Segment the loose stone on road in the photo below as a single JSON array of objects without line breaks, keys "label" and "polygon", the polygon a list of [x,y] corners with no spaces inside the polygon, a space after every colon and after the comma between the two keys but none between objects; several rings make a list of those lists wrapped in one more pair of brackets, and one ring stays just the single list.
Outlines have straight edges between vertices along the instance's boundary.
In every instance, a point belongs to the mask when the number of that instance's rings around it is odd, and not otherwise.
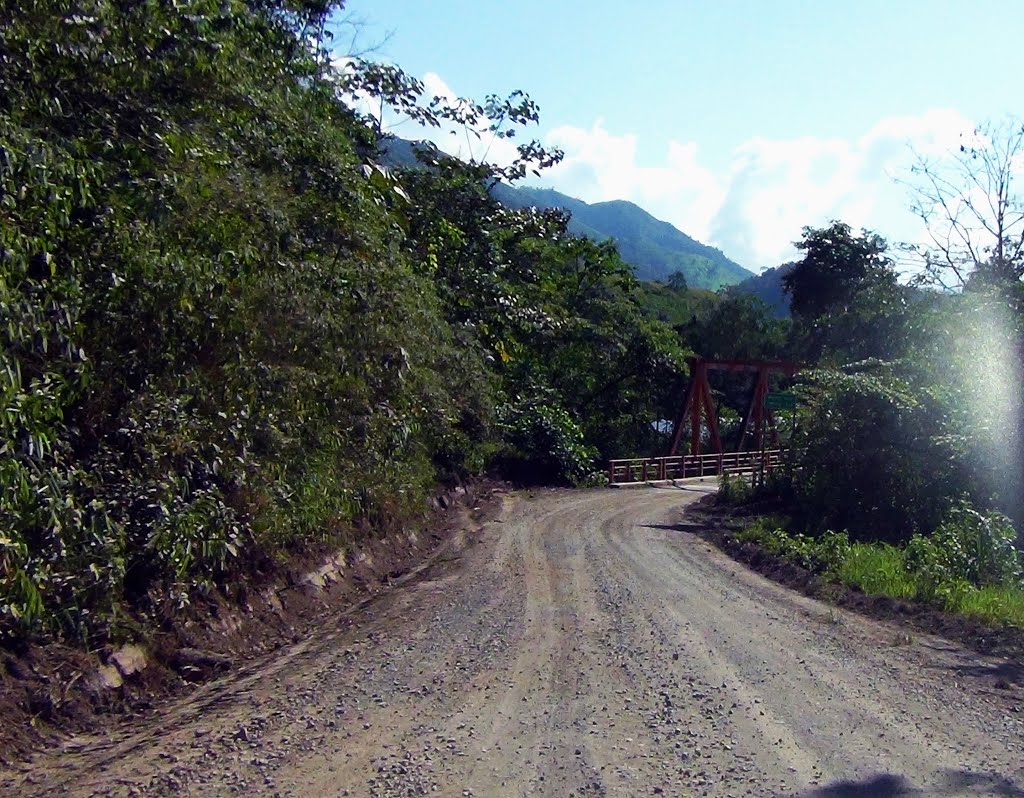
[{"label": "loose stone on road", "polygon": [[323,633],[239,674],[230,675],[108,737],[70,740],[63,751],[42,753],[27,772],[0,775],[0,793],[13,795],[296,796],[771,796],[1024,795],[1020,687],[994,691],[974,675],[998,664],[938,638],[907,636],[901,629],[818,604],[749,572],[686,530],[685,506],[715,487],[710,483],[663,489],[550,491],[507,498],[504,513],[469,539],[459,556],[347,616],[325,621]]}]

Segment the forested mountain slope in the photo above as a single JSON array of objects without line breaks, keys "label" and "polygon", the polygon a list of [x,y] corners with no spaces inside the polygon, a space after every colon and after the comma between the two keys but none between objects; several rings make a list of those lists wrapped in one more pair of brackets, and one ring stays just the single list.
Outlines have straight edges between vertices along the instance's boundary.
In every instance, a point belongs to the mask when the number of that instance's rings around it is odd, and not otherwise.
[{"label": "forested mountain slope", "polygon": [[[633,203],[620,200],[590,204],[554,190],[497,182],[491,188],[492,195],[509,208],[561,209],[570,213],[569,232],[599,242],[611,239],[624,260],[632,266],[638,279],[664,281],[676,272],[682,273],[690,286],[714,290],[738,283],[754,275],[728,258],[718,249],[702,244],[666,222],[657,219]],[[422,166],[416,152],[424,147],[402,138],[390,138],[385,143],[385,161],[390,165],[402,167]],[[428,144],[426,151],[433,150]]]},{"label": "forested mountain slope", "polygon": [[795,264],[787,263],[774,268],[770,268],[759,274],[753,275],[739,283],[729,289],[730,293],[740,293],[753,296],[765,303],[776,317],[782,318],[789,315],[789,299],[784,290],[783,279],[792,269]]},{"label": "forested mountain slope", "polygon": [[668,223],[657,219],[632,202],[617,200],[590,204],[553,190],[498,184],[493,190],[498,199],[511,207],[560,208],[571,212],[570,231],[597,240],[612,239],[624,260],[634,266],[636,276],[642,280],[665,280],[675,272],[682,272],[690,286],[714,290],[738,283],[752,276],[750,272],[724,255],[720,250],[700,243]]}]

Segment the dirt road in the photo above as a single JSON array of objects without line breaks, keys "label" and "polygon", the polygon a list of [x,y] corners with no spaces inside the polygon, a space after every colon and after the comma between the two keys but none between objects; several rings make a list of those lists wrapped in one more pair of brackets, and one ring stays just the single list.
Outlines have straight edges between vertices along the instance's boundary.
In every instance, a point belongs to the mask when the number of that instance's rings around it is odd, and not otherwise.
[{"label": "dirt road", "polygon": [[952,795],[1024,796],[1022,693],[1010,664],[987,660],[940,639],[909,636],[902,630],[824,606],[755,576],[685,530],[685,507],[713,485],[683,488],[544,493],[507,498],[504,512],[421,578],[345,618],[324,623],[323,634],[247,671],[203,687],[198,693],[106,739],[82,739],[40,756],[27,771],[0,779],[1,795],[334,796],[843,796]]}]

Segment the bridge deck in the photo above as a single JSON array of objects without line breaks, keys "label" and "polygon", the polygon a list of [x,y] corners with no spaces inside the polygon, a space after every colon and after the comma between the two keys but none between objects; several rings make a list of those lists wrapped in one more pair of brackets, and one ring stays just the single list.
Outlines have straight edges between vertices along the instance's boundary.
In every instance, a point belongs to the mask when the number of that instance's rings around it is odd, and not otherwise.
[{"label": "bridge deck", "polygon": [[784,452],[781,448],[761,451],[741,452],[730,452],[718,454],[691,455],[622,459],[609,461],[608,469],[609,485],[622,485],[683,479],[728,473],[769,472],[781,464]]}]

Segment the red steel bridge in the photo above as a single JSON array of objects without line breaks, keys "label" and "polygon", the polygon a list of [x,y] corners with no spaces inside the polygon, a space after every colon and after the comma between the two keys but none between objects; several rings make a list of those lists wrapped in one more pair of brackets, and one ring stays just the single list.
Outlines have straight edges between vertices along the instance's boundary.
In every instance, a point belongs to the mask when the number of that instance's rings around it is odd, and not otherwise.
[{"label": "red steel bridge", "polygon": [[[694,357],[689,359],[690,379],[674,424],[670,447],[667,456],[616,460],[609,461],[608,475],[610,484],[620,484],[671,480],[727,473],[768,472],[782,461],[783,451],[780,446],[775,415],[767,403],[771,375],[778,374],[792,378],[800,368],[797,364],[783,361],[739,360],[716,360]],[[755,377],[747,408],[741,422],[733,451],[724,451],[708,376],[713,371],[750,373]],[[679,447],[686,429],[689,429],[688,453],[679,454]],[[702,431],[707,428],[710,451],[702,451]]]}]

